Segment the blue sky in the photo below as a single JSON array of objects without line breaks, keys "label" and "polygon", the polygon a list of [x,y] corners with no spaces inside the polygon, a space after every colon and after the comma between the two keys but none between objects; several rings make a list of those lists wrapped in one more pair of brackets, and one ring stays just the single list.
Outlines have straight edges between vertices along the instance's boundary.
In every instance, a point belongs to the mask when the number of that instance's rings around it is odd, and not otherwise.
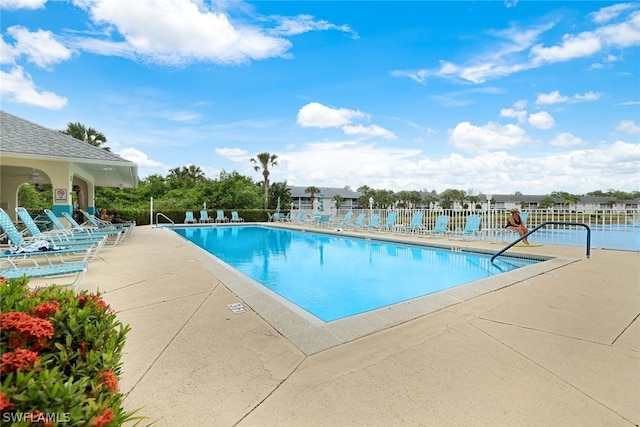
[{"label": "blue sky", "polygon": [[578,194],[596,190],[640,190],[640,2],[558,1],[353,1],[349,2],[157,0],[1,0],[0,90],[2,110],[54,129],[65,129],[68,122],[80,122],[105,134],[112,151],[139,164],[140,177],[191,164],[201,167],[208,177],[235,170],[260,180],[248,159],[263,151],[278,155],[279,164],[271,169],[271,180],[302,186],[421,190],[460,189],[474,193],[508,193],[543,194],[558,190]]}]

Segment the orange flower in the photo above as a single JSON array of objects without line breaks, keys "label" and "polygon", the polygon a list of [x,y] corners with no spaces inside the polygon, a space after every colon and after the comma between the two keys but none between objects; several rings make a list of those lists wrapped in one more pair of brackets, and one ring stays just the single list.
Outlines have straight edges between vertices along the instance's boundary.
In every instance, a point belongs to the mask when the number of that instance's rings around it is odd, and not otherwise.
[{"label": "orange flower", "polygon": [[102,414],[96,416],[96,418],[93,424],[94,427],[102,427],[106,426],[111,422],[114,417],[114,416],[113,412],[109,409],[108,408],[104,410]]},{"label": "orange flower", "polygon": [[95,304],[99,308],[107,312],[111,311],[110,307],[106,303],[99,295],[91,294],[84,294],[77,297],[79,301],[81,308],[88,304]]},{"label": "orange flower", "polygon": [[108,370],[101,373],[99,379],[100,377],[100,383],[108,388],[111,392],[116,393],[118,392],[118,381],[112,370]]},{"label": "orange flower", "polygon": [[0,411],[3,411],[8,409],[14,406],[14,405],[9,398],[6,393],[2,392],[0,392]]},{"label": "orange flower", "polygon": [[31,312],[41,319],[45,319],[56,312],[60,311],[60,302],[55,301],[48,303],[43,303],[31,308]]},{"label": "orange flower", "polygon": [[18,348],[13,352],[9,352],[3,353],[0,359],[1,363],[0,366],[0,372],[7,373],[14,372],[18,370],[32,367],[39,359],[38,353],[27,349]]},{"label": "orange flower", "polygon": [[0,329],[7,331],[16,331],[24,334],[32,338],[49,338],[53,337],[54,331],[53,325],[48,320],[33,317],[23,312],[9,312],[0,314]]},{"label": "orange flower", "polygon": [[6,277],[0,275],[0,284],[6,284],[7,282],[7,281]]}]

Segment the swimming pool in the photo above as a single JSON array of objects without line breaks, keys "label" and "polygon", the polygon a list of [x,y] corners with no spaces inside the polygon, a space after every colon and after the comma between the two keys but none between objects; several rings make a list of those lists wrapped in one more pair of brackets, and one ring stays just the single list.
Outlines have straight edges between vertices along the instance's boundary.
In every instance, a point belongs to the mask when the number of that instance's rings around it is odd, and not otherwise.
[{"label": "swimming pool", "polygon": [[388,306],[536,263],[536,260],[502,257],[492,264],[489,255],[469,252],[456,252],[446,249],[346,236],[252,225],[228,225],[230,226],[174,228],[176,232],[226,263],[324,322],[329,322]]}]

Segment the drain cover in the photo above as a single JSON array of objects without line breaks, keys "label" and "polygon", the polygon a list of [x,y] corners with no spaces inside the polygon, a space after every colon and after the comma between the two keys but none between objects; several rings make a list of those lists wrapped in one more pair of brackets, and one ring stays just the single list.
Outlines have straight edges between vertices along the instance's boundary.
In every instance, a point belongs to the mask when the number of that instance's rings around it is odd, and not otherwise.
[{"label": "drain cover", "polygon": [[229,309],[235,314],[238,314],[243,313],[247,311],[245,307],[240,303],[235,303],[233,304],[228,304]]}]

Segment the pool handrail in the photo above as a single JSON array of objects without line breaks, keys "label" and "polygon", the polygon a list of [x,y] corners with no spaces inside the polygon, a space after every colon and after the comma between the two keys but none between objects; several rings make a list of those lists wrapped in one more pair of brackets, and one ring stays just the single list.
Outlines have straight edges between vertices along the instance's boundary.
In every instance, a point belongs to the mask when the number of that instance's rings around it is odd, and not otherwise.
[{"label": "pool handrail", "polygon": [[553,224],[554,225],[566,225],[581,226],[585,228],[587,232],[586,241],[586,255],[587,259],[590,258],[591,238],[591,229],[587,224],[574,222],[547,221],[546,221],[536,227],[524,235],[520,237],[499,251],[491,257],[491,262],[493,263],[496,257],[497,257],[518,243],[534,233],[547,225]]},{"label": "pool handrail", "polygon": [[168,217],[164,214],[160,212],[157,212],[156,215],[156,225],[159,225],[159,217],[161,216],[170,222],[172,227],[175,227],[175,223],[172,219]]}]

